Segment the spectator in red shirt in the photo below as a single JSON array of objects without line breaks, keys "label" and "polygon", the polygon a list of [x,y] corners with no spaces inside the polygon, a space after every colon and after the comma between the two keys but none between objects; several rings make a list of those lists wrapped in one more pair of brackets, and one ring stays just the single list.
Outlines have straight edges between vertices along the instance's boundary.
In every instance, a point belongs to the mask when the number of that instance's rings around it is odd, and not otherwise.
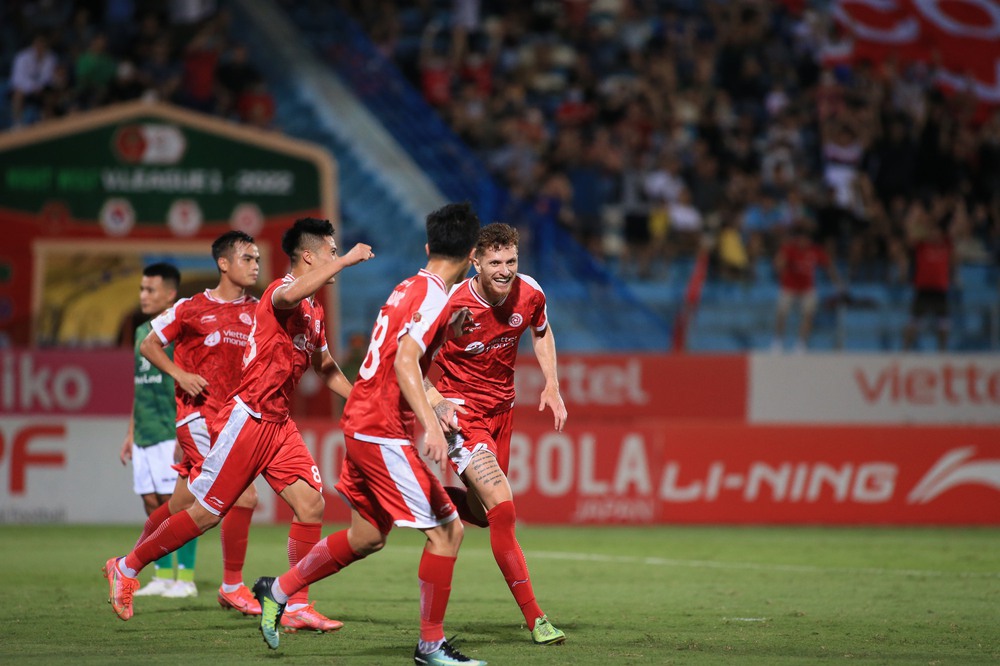
[{"label": "spectator in red shirt", "polygon": [[911,309],[911,318],[903,332],[903,349],[913,349],[923,320],[929,318],[934,321],[938,351],[944,351],[947,347],[950,325],[948,303],[948,295],[953,265],[953,246],[943,224],[920,214],[923,209],[919,204],[914,204],[907,227],[907,240],[912,252],[913,263],[912,282],[914,293]]},{"label": "spectator in red shirt", "polygon": [[840,289],[841,280],[834,264],[824,249],[814,242],[809,232],[809,226],[805,221],[799,220],[791,224],[789,237],[781,245],[775,258],[774,263],[780,286],[775,323],[775,336],[772,346],[772,351],[781,351],[784,343],[786,320],[793,305],[798,301],[800,308],[800,321],[798,337],[794,348],[798,353],[806,349],[818,303],[815,281],[815,273],[818,266],[824,267],[833,283]]}]

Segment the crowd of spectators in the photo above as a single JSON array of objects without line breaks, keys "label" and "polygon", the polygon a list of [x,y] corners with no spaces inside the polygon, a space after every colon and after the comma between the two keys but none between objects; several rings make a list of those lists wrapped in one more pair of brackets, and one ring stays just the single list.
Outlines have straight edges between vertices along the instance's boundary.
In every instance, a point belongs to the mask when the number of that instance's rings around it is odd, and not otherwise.
[{"label": "crowd of spectators", "polygon": [[548,0],[537,2],[474,0],[358,0],[346,3],[383,53],[394,59],[457,133],[474,148],[512,194],[506,219],[517,223],[517,211],[528,207],[553,213],[597,257],[613,260],[628,278],[660,276],[671,259],[710,245],[718,276],[747,280],[773,257],[790,229],[804,224],[829,255],[846,267],[847,280],[906,281],[911,244],[933,225],[945,228],[959,262],[996,262],[1000,248],[1000,113],[984,111],[969,94],[944,94],[936,88],[934,67],[892,61],[849,64],[836,58],[843,36],[822,3],[770,0]]},{"label": "crowd of spectators", "polygon": [[275,103],[257,69],[250,63],[246,46],[231,39],[230,16],[213,2],[190,2],[183,0],[152,0],[139,3],[126,0],[32,0],[6,3],[2,15],[8,34],[20,42],[11,60],[8,88],[11,127],[17,127],[115,103],[139,99],[170,102],[193,110],[212,113],[262,129],[273,126]]}]

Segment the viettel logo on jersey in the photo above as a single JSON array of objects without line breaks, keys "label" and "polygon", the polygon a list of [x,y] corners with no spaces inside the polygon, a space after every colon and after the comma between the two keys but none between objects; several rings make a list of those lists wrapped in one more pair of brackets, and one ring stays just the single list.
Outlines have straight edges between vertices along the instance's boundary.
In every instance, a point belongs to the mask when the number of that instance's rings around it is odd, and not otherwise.
[{"label": "viettel logo on jersey", "polygon": [[182,159],[186,151],[186,139],[181,129],[173,125],[144,123],[120,126],[115,133],[112,141],[114,153],[123,162],[130,164],[151,164],[164,165],[175,164]]},{"label": "viettel logo on jersey", "polygon": [[971,446],[951,450],[940,458],[908,495],[908,504],[926,504],[945,492],[959,485],[972,484],[984,485],[1000,491],[1000,459],[969,460],[975,456],[976,448]]}]

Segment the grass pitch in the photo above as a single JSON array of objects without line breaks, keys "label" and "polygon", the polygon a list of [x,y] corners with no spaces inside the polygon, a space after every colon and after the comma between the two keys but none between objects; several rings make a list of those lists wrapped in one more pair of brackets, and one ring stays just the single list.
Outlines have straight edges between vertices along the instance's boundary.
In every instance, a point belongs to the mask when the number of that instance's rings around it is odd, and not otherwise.
[{"label": "grass pitch", "polygon": [[[493,560],[486,531],[469,526],[457,566],[446,626],[447,635],[459,634],[459,649],[492,665],[723,664],[1000,664],[1000,529],[701,528],[519,528],[540,605],[569,637],[564,646],[535,646]],[[140,527],[0,526],[0,663],[65,664],[409,664],[419,629],[416,574],[422,537],[412,530],[395,530],[385,550],[312,587],[311,596],[320,610],[347,623],[338,633],[284,635],[278,652],[266,649],[253,619],[219,609],[214,596],[222,570],[217,530],[200,538],[196,579],[200,593],[196,599],[137,598],[135,618],[121,623],[106,603],[107,586],[99,570],[106,558],[129,549]],[[245,580],[284,572],[286,528],[253,526]]]}]

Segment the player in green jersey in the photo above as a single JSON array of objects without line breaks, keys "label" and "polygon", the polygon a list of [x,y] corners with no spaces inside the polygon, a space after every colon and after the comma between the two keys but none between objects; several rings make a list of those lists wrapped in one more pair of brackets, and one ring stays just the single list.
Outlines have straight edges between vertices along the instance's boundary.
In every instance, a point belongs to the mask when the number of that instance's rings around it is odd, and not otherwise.
[{"label": "player in green jersey", "polygon": [[[120,460],[123,465],[132,460],[134,492],[141,496],[147,516],[170,499],[179,473],[171,467],[175,461],[176,437],[176,411],[173,379],[159,370],[140,354],[139,346],[152,328],[147,320],[136,329],[134,348],[134,400],[128,431],[120,453]],[[135,594],[179,597],[194,596],[197,592],[193,581],[194,571],[195,542],[191,542],[186,550],[178,550],[178,580],[174,580],[172,554],[155,562],[154,576],[151,582]],[[140,308],[144,316],[152,318],[169,308],[176,299],[181,275],[173,265],[158,262],[144,269],[140,287]]]}]

